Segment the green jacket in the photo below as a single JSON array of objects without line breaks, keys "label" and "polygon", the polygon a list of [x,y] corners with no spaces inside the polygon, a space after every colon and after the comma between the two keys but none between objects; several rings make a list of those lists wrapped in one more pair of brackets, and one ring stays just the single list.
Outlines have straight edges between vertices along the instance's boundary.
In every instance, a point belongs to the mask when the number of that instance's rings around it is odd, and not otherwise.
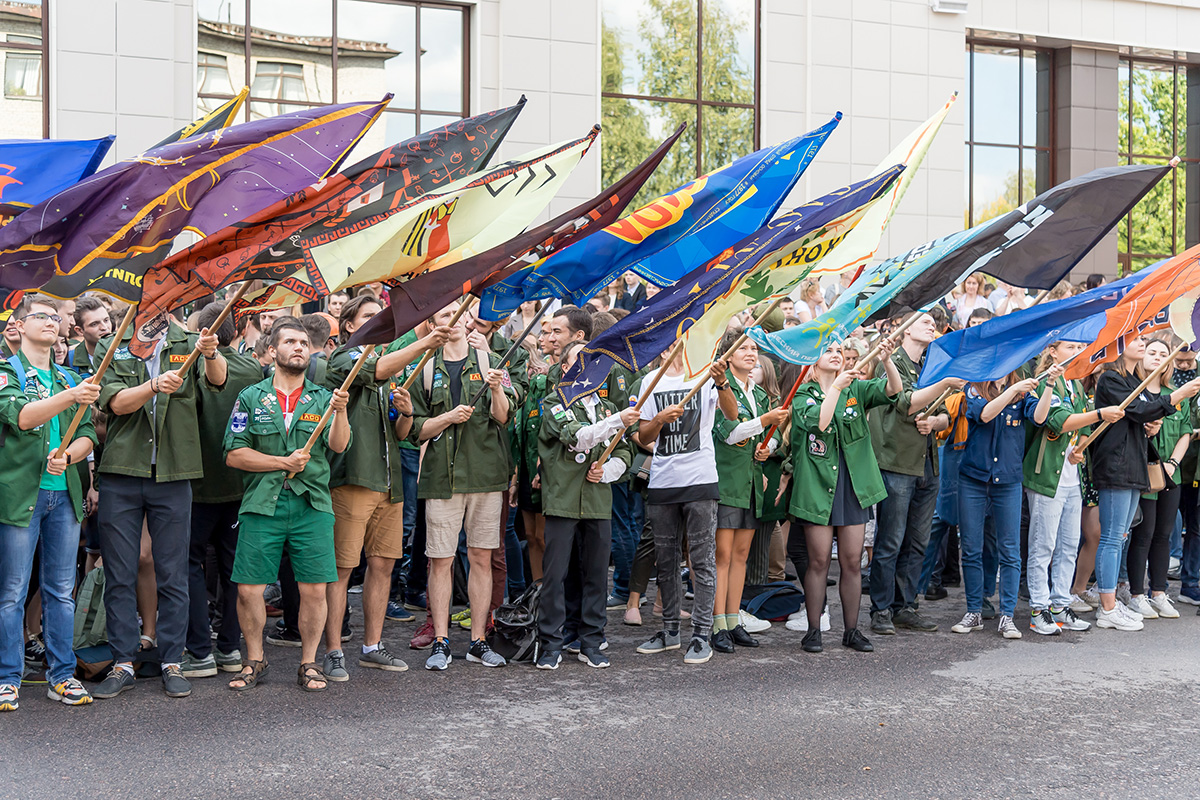
[{"label": "green jacket", "polygon": [[[418,499],[447,499],[456,494],[502,491],[508,487],[513,470],[507,423],[501,424],[490,415],[491,392],[485,392],[467,423],[450,426],[428,442],[422,462],[418,484]],[[409,440],[420,444],[420,433],[429,420],[454,408],[451,396],[449,376],[443,358],[443,348],[435,351],[428,387],[422,373],[410,388],[415,413]],[[463,369],[460,402],[467,403],[485,384],[474,349],[469,349]],[[510,404],[510,417],[518,412],[515,390],[511,386],[504,389]]]},{"label": "green jacket", "polygon": [[[16,373],[6,359],[0,361],[0,487],[0,524],[26,528],[30,525],[47,459],[50,454],[50,426],[45,424],[30,430],[20,430],[19,414],[24,405],[38,400],[35,371],[22,352],[17,352],[26,370],[26,388],[19,385]],[[78,521],[84,519],[84,492],[79,471],[70,466],[64,473],[70,498]],[[87,407],[73,439],[88,438],[95,446],[97,438],[92,421],[91,408]],[[65,434],[79,406],[72,405],[58,415],[59,432]],[[71,387],[60,372],[52,367],[56,394]]]},{"label": "green jacket", "polygon": [[69,352],[67,366],[85,379],[94,374],[94,368],[91,357],[89,356],[85,342],[80,342]]},{"label": "green jacket", "polygon": [[263,381],[263,368],[252,355],[237,353],[231,346],[219,349],[227,361],[227,379],[222,391],[211,391],[205,382],[201,384],[197,405],[198,422],[201,438],[203,477],[192,481],[192,502],[207,503],[224,503],[241,499],[244,493],[242,473],[225,465],[224,450],[220,445],[228,428],[233,407],[241,390]]},{"label": "green jacket", "polygon": [[762,474],[765,479],[765,487],[763,480],[754,483],[756,516],[760,522],[787,520],[790,498],[787,491],[779,498],[779,489],[784,473],[784,457],[778,453],[761,463]]},{"label": "green jacket", "polygon": [[[922,477],[925,473],[925,458],[932,458],[932,475],[938,476],[937,447],[935,441],[935,434],[921,435],[915,427],[916,416],[922,409],[910,409],[911,400],[921,369],[921,363],[913,362],[904,349],[900,346],[891,357],[900,374],[903,385],[893,404],[869,416],[870,430],[876,458],[881,469],[897,473]],[[877,368],[876,376],[884,376],[884,368],[882,364]]]},{"label": "green jacket", "polygon": [[[98,407],[108,415],[104,456],[97,471],[146,478],[152,477],[151,458],[157,448],[157,468],[154,473],[158,483],[203,478],[203,461],[197,411],[198,382],[207,383],[203,358],[198,359],[179,391],[171,395],[161,394],[133,413],[122,415],[113,414],[111,401],[122,390],[135,387],[147,381],[149,377],[145,362],[130,353],[127,344],[132,336],[131,330],[125,336],[102,380]],[[160,355],[160,374],[177,368],[194,349],[198,338],[172,322]],[[95,356],[99,361],[113,344],[110,336],[98,342]],[[213,391],[222,391],[224,387],[208,386]]]},{"label": "green jacket", "polygon": [[755,419],[770,409],[766,391],[752,383],[751,392],[756,413],[752,413],[745,393],[730,370],[726,372],[738,406],[738,416],[736,420],[727,420],[721,412],[716,415],[713,430],[713,438],[718,477],[718,486],[721,505],[750,510],[756,487],[761,493],[762,475],[762,463],[754,459],[754,451],[763,438],[765,431],[731,445],[725,441],[739,424]]},{"label": "green jacket", "polygon": [[[375,367],[379,354],[375,351],[368,357],[349,388],[348,418],[352,429],[359,434],[343,454],[333,454],[331,487],[353,485],[388,494],[391,504],[403,502],[403,484],[399,442],[393,422],[389,420],[392,389],[396,382],[390,377],[379,379],[375,377]],[[342,346],[330,356],[325,382],[327,389],[340,388],[362,352],[362,347],[349,348]]]},{"label": "green jacket", "polygon": [[[530,376],[529,393],[520,407],[520,413],[513,423],[512,440],[512,456],[518,468],[519,477],[522,481],[531,483],[533,476],[537,475],[539,454],[539,435],[542,425],[542,399],[549,393],[547,375],[539,375]],[[540,503],[541,490],[530,488],[532,503]]]},{"label": "green jacket", "polygon": [[[1073,414],[1087,411],[1088,403],[1086,393],[1077,381],[1068,382],[1060,377],[1053,388],[1054,395],[1049,413],[1043,427],[1028,426],[1025,457],[1023,461],[1023,485],[1032,491],[1053,498],[1057,491],[1069,444],[1078,437],[1076,433],[1062,434],[1062,428],[1068,418]],[[1039,398],[1046,389],[1046,380],[1039,383],[1038,394]]]},{"label": "green jacket", "polygon": [[[612,483],[591,483],[585,479],[590,467],[603,453],[611,436],[598,443],[585,453],[574,453],[570,448],[577,443],[580,430],[593,424],[581,400],[569,409],[564,408],[556,394],[550,394],[542,402],[541,426],[538,437],[538,454],[541,460],[543,514],[574,519],[612,519]],[[620,462],[626,472],[633,457],[626,438],[621,438],[609,460]],[[597,421],[617,412],[616,405],[599,398],[595,408]]]},{"label": "green jacket", "polygon": [[872,445],[872,434],[867,422],[867,411],[893,402],[886,394],[886,376],[868,381],[856,380],[841,393],[838,409],[831,423],[823,433],[819,428],[820,407],[826,395],[817,382],[809,382],[802,385],[793,400],[791,458],[793,477],[790,514],[802,520],[821,526],[829,523],[837,480],[838,454],[840,450],[846,462],[852,489],[864,509],[882,500],[887,494]]},{"label": "green jacket", "polygon": [[[1193,398],[1185,398],[1182,402],[1176,405],[1173,413],[1163,419],[1159,433],[1153,438],[1153,444],[1164,466],[1167,460],[1171,458],[1175,446],[1183,436],[1190,435],[1193,428],[1194,406]],[[1180,466],[1176,471],[1173,480],[1174,484],[1181,484],[1188,479]],[[1141,496],[1148,499],[1157,499],[1157,493],[1146,493]],[[1173,388],[1165,385],[1161,391],[1169,395]]]},{"label": "green jacket", "polygon": [[[332,392],[305,379],[303,392],[293,413],[292,426],[285,431],[283,415],[271,377],[242,390],[233,408],[223,443],[225,453],[241,448],[249,448],[270,456],[286,456],[303,447],[332,401]],[[304,470],[288,481],[293,493],[306,497],[313,510],[332,513],[329,485],[330,471],[328,456],[329,435],[333,422],[332,418],[311,450],[311,458]],[[245,491],[240,513],[273,516],[280,491],[284,487],[286,473],[282,471],[243,473]]]},{"label": "green jacket", "polygon": [[[530,378],[527,368],[529,352],[525,347],[517,347],[507,368],[512,383],[516,391],[518,401],[523,403],[529,394],[530,384]],[[491,360],[493,368],[499,365],[501,359],[512,346],[512,341],[496,332],[491,335],[489,343],[492,352],[496,356]]]}]

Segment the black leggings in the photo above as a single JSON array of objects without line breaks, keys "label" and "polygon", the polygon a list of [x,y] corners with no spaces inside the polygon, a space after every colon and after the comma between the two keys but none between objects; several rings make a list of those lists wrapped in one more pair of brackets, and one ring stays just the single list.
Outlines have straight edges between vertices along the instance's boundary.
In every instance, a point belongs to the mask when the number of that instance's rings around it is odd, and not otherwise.
[{"label": "black leggings", "polygon": [[857,628],[861,598],[861,560],[866,525],[841,526],[837,527],[804,524],[804,531],[808,555],[808,563],[804,578],[806,608],[810,631],[819,630],[820,618],[822,613],[832,552],[833,539],[836,533],[839,551],[839,592],[842,605],[844,629],[848,631]]},{"label": "black leggings", "polygon": [[1170,541],[1181,499],[1181,487],[1174,486],[1158,493],[1157,499],[1142,498],[1139,502],[1143,520],[1132,529],[1127,557],[1127,566],[1131,594],[1146,594],[1146,569],[1149,561],[1150,590],[1162,592],[1167,590],[1167,576],[1170,554]]}]

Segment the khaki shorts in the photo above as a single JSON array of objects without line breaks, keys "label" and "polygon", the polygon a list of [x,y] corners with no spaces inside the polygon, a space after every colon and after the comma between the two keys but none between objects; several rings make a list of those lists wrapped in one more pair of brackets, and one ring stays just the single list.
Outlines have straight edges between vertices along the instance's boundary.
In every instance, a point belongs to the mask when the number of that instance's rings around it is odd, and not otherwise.
[{"label": "khaki shorts", "polygon": [[352,569],[358,566],[363,552],[369,557],[397,559],[403,556],[403,503],[389,503],[389,494],[354,485],[344,485],[331,489],[331,499],[334,512],[334,543],[337,568]]},{"label": "khaki shorts", "polygon": [[426,555],[431,558],[448,558],[453,556],[457,549],[460,533],[465,527],[467,547],[482,549],[497,549],[500,545],[500,531],[503,501],[503,492],[457,494],[448,499],[430,499],[426,501],[426,528],[427,534]]}]

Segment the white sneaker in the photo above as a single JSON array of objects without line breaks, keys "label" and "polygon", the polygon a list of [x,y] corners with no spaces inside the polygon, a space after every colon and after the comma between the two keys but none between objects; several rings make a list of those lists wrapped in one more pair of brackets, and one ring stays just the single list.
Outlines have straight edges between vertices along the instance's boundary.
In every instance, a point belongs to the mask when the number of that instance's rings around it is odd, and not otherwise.
[{"label": "white sneaker", "polygon": [[1075,614],[1088,613],[1094,611],[1096,607],[1083,598],[1078,595],[1072,593],[1070,601],[1069,607]]},{"label": "white sneaker", "polygon": [[[1015,625],[1011,616],[1004,615],[1000,615],[998,625],[998,631],[1005,639],[1021,639],[1022,635]],[[1054,626],[1056,633],[1058,626]]]},{"label": "white sneaker", "polygon": [[983,629],[982,618],[980,613],[967,612],[964,616],[962,620],[951,628],[952,632],[964,634]]},{"label": "white sneaker", "polygon": [[1099,594],[1093,585],[1086,590],[1083,595],[1079,596],[1081,600],[1091,606],[1093,610],[1097,609],[1101,607],[1101,602]]},{"label": "white sneaker", "polygon": [[1157,619],[1159,615],[1151,605],[1144,593],[1130,597],[1130,601],[1126,605],[1129,611],[1135,612],[1143,619]]},{"label": "white sneaker", "polygon": [[1091,623],[1080,619],[1070,607],[1068,607],[1058,612],[1051,612],[1053,620],[1060,629],[1072,631],[1086,631],[1091,627]]},{"label": "white sneaker", "polygon": [[747,632],[752,634],[761,632],[770,629],[772,625],[770,621],[760,619],[744,610],[739,610],[739,622],[745,628]]},{"label": "white sneaker", "polygon": [[1140,623],[1144,619],[1141,614],[1133,610],[1119,600],[1114,602],[1116,609],[1123,615]]},{"label": "white sneaker", "polygon": [[[805,612],[801,609],[800,616],[791,615],[785,625],[785,629],[796,632],[807,632],[809,629],[807,617]],[[831,627],[831,622],[828,608],[822,614],[820,620],[820,627],[821,631],[829,631]]]},{"label": "white sneaker", "polygon": [[1128,583],[1119,583],[1116,589],[1116,599],[1127,606],[1131,605],[1132,596],[1129,587]]},{"label": "white sneaker", "polygon": [[1119,603],[1113,610],[1107,611],[1102,608],[1097,610],[1097,619],[1096,624],[1098,628],[1108,628],[1123,631],[1138,631],[1144,629],[1144,622],[1136,620],[1122,612],[1122,608]]},{"label": "white sneaker", "polygon": [[1169,558],[1168,579],[1171,580],[1179,580],[1181,572],[1181,560],[1172,556]]},{"label": "white sneaker", "polygon": [[[1056,635],[1061,633],[1061,629],[1056,623],[1049,609],[1034,610],[1031,613],[1030,629],[1036,633],[1043,635]],[[1003,626],[1001,630],[1003,633]]]},{"label": "white sneaker", "polygon": [[1179,613],[1172,603],[1169,596],[1165,593],[1149,597],[1149,604],[1153,610],[1157,612],[1157,616],[1162,618],[1175,619],[1180,617]]}]

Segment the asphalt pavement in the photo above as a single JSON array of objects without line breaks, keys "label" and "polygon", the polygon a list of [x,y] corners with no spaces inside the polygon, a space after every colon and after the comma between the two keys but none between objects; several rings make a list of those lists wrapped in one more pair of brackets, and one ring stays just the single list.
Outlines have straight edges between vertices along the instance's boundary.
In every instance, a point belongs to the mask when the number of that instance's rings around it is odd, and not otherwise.
[{"label": "asphalt pavement", "polygon": [[[1190,738],[1200,710],[1200,617],[1187,605],[1180,620],[1148,621],[1143,632],[1092,631],[1007,641],[989,623],[985,631],[958,636],[948,630],[965,610],[961,589],[921,609],[941,625],[939,632],[873,636],[873,655],[843,650],[837,602],[824,654],[801,652],[800,636],[777,625],[760,636],[762,645],[689,668],[680,653],[637,655],[633,648],[655,630],[647,604],[644,628],[624,627],[616,610],[609,615],[610,670],[595,670],[571,658],[553,673],[522,664],[494,670],[464,661],[468,633],[451,633],[455,661],[445,674],[423,670],[424,654],[406,648],[415,624],[387,624],[384,641],[409,661],[410,671],[399,674],[360,669],[350,658],[351,680],[320,694],[305,694],[294,684],[299,649],[267,647],[272,672],[261,687],[244,694],[225,689],[226,677],[196,680],[191,698],[168,700],[157,680],[140,680],[133,692],[86,707],[68,709],[45,698],[41,687],[25,687],[18,713],[0,714],[1,798],[148,797],[195,798],[828,798],[1179,798],[1200,796],[1200,759]],[[1028,612],[1022,602],[1017,619],[1024,630]]]}]

